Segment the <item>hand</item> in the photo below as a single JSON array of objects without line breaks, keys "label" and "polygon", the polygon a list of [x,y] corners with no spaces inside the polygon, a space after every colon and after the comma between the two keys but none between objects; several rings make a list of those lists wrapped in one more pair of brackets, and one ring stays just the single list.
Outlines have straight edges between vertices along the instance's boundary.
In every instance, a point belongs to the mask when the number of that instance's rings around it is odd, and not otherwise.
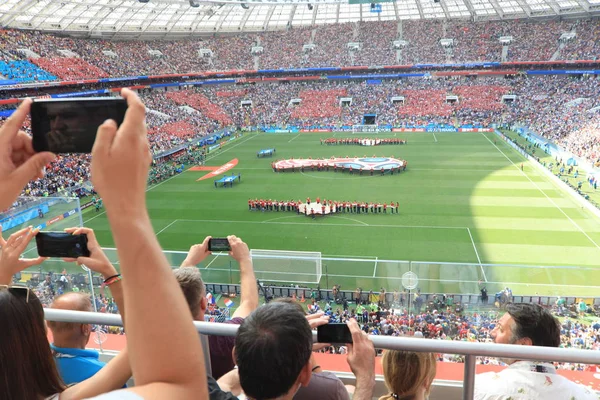
[{"label": "hand", "polygon": [[251,261],[250,252],[248,247],[246,243],[239,238],[234,235],[227,236],[231,249],[229,255],[241,264],[244,261]]},{"label": "hand", "polygon": [[0,127],[0,186],[2,189],[0,192],[0,210],[4,210],[12,204],[29,181],[34,179],[43,177],[43,168],[57,157],[53,154],[48,152],[35,153],[32,144],[32,139],[25,133],[19,130],[22,126],[30,110],[31,103],[31,99],[26,99],[6,122]]},{"label": "hand", "polygon": [[212,236],[207,236],[201,244],[196,244],[191,247],[189,252],[185,259],[181,265],[181,267],[192,267],[196,266],[204,260],[208,256],[212,254],[208,249],[208,243]]},{"label": "hand", "polygon": [[306,314],[306,318],[308,321],[310,326],[313,330],[317,328],[318,326],[325,325],[330,322],[329,321],[329,316],[324,314],[322,311],[319,311],[313,314],[307,315]]},{"label": "hand", "polygon": [[38,265],[45,261],[48,258],[42,257],[38,257],[34,259],[26,259],[20,258],[33,237],[35,237],[39,231],[39,229],[34,229],[30,226],[13,233],[8,240],[4,240],[1,236],[1,230],[0,233],[0,245],[2,249],[0,253],[0,273],[4,278],[5,281],[9,276],[11,277],[17,273],[22,271],[29,267]]},{"label": "hand", "polygon": [[71,228],[65,229],[65,232],[75,235],[83,234],[87,235],[87,246],[90,253],[90,257],[78,257],[77,259],[69,258],[65,258],[64,261],[69,262],[75,262],[79,265],[84,265],[94,272],[99,273],[105,278],[113,276],[118,273],[103,251],[96,238],[95,233],[91,228]]},{"label": "hand", "polygon": [[106,121],[99,127],[92,153],[91,171],[93,184],[105,203],[108,212],[131,213],[146,212],[145,197],[148,175],[152,159],[147,138],[147,132],[145,122],[145,106],[134,92],[128,89],[123,89],[121,94],[127,100],[128,106],[123,123],[118,129],[115,121],[110,120]]},{"label": "hand", "polygon": [[366,333],[360,330],[356,320],[352,319],[346,323],[347,324],[352,335],[353,344],[347,344],[348,352],[347,361],[352,371],[358,380],[361,379],[372,381],[374,384],[375,370],[375,349],[373,344]]}]

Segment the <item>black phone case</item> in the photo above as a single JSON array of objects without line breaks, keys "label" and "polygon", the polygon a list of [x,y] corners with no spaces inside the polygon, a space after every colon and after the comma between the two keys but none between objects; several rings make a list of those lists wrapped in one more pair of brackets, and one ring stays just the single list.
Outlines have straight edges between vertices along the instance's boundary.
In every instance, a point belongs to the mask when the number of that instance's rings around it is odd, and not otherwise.
[{"label": "black phone case", "polygon": [[59,232],[41,232],[36,235],[36,241],[38,253],[41,256],[46,257],[67,258],[90,257],[90,252],[87,246],[87,235],[75,235]]},{"label": "black phone case", "polygon": [[[31,106],[31,116],[32,142],[35,152],[50,151],[60,154],[69,153],[91,153],[98,128],[106,119],[114,119],[118,126],[122,123],[127,109],[127,104],[124,99],[116,98],[78,98],[63,100],[35,100]],[[50,114],[54,115],[56,119],[52,123]]]},{"label": "black phone case", "polygon": [[218,238],[214,238],[209,240],[208,246],[208,250],[211,251],[230,251],[230,246],[229,242],[226,238],[224,239]]},{"label": "black phone case", "polygon": [[320,343],[352,343],[352,336],[350,331],[346,324],[328,324],[317,327],[317,341]]}]

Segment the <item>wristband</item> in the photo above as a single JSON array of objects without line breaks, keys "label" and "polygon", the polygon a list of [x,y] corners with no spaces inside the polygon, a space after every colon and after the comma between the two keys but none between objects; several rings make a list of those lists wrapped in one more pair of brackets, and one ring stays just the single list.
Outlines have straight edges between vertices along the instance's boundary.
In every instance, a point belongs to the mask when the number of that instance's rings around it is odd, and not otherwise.
[{"label": "wristband", "polygon": [[108,286],[114,283],[122,280],[122,278],[120,274],[118,274],[113,276],[112,276],[104,280],[103,285]]}]

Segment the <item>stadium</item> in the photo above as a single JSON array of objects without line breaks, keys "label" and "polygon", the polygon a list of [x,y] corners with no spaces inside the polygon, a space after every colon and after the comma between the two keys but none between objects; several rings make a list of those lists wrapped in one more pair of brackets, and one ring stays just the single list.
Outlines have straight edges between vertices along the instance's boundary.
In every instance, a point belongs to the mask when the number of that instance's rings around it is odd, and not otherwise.
[{"label": "stadium", "polygon": [[[354,318],[377,348],[436,353],[437,370],[430,399],[483,398],[476,373],[498,373],[505,368],[494,329],[512,305],[538,307],[559,321],[560,349],[505,350],[511,359],[549,362],[558,374],[597,396],[600,388],[600,197],[600,0],[224,0],[105,0],[95,1],[5,0],[0,3],[0,135],[7,135],[15,120],[31,143],[33,120],[19,111],[28,101],[117,98],[131,90],[145,108],[144,133],[152,157],[144,193],[151,235],[171,269],[183,268],[206,237],[225,238],[233,234],[249,248],[250,272],[234,251],[207,251],[194,266],[201,273],[207,306],[197,330],[212,335],[236,336],[235,321],[279,297],[289,299],[313,319],[324,313],[331,322],[344,323]],[[41,301],[53,337],[52,321],[93,323],[92,339],[81,348],[98,349],[102,361],[116,360],[140,328],[123,331],[121,298],[110,286],[123,280],[126,300],[131,298],[120,228],[137,210],[118,213],[97,182],[96,154],[61,152],[0,211],[2,255],[13,242],[23,247],[4,285],[24,287]],[[34,237],[21,238],[30,226],[46,233],[73,228],[89,229],[91,258],[102,254],[116,274],[108,276],[92,264],[58,257],[40,259]],[[346,364],[347,347],[335,345],[313,354],[322,368],[347,385],[360,386],[354,366]],[[151,267],[136,280],[144,296],[165,293]],[[90,310],[55,306],[61,297],[73,291],[90,298]],[[393,392],[378,356],[372,399]],[[576,392],[544,396],[542,391],[524,398],[579,398]],[[140,363],[132,354],[133,378],[143,383],[135,368]],[[132,185],[120,185],[125,203]],[[64,133],[70,130],[68,116],[60,129]],[[257,304],[246,312],[249,303],[258,293]],[[55,309],[96,312],[85,315]],[[19,145],[6,145],[7,152],[19,150]],[[429,338],[423,348],[416,336]],[[23,162],[13,154],[10,165]]]}]

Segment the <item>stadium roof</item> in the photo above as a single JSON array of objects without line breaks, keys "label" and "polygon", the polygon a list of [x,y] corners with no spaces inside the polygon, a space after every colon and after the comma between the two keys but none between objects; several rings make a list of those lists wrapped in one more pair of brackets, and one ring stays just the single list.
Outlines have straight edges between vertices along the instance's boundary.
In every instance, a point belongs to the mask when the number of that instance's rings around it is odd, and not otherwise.
[{"label": "stadium roof", "polygon": [[212,1],[186,0],[150,0],[145,3],[134,0],[2,0],[0,4],[0,26],[15,28],[96,35],[119,36],[159,34],[163,36],[273,30],[302,26],[338,22],[423,19],[460,19],[473,20],[591,16],[600,13],[600,0],[439,0],[399,0],[392,2],[381,2],[381,13],[371,12],[370,0],[350,0],[350,2],[363,4],[349,4],[348,0],[226,0]]}]

